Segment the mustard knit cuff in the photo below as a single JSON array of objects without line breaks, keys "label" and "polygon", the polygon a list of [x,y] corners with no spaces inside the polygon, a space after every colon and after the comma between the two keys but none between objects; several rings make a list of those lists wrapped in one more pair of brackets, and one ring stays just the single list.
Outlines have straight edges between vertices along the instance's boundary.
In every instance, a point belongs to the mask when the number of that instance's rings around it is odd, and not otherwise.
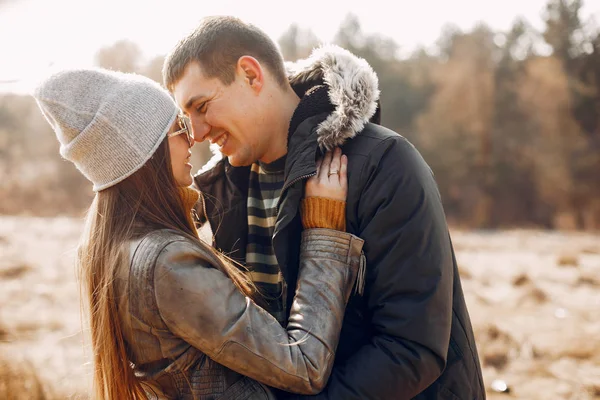
[{"label": "mustard knit cuff", "polygon": [[345,231],[346,227],[345,212],[345,201],[319,197],[307,197],[302,200],[301,209],[302,222],[305,229],[316,228],[323,228],[332,229],[340,231]]}]

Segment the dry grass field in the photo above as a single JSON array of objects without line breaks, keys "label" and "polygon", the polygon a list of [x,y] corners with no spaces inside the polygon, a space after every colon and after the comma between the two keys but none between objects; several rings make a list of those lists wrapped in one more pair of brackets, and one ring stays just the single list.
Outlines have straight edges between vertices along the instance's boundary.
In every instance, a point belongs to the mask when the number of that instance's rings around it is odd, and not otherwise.
[{"label": "dry grass field", "polygon": [[[500,232],[472,232],[454,231],[453,236],[465,292],[476,334],[489,399],[552,399],[600,399],[600,235],[516,230]],[[82,220],[72,218],[43,218],[0,216],[0,380],[0,399],[84,399],[90,384],[89,350],[86,345],[80,317],[79,292],[73,262]],[[503,381],[509,389],[504,392],[494,391]]]}]

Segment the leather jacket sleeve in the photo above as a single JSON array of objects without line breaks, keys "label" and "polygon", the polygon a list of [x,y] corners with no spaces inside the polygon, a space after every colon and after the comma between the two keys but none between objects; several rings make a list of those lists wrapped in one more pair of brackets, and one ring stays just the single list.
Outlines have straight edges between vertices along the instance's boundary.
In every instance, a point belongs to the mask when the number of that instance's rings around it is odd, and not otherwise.
[{"label": "leather jacket sleeve", "polygon": [[351,234],[325,229],[310,229],[303,232],[302,238],[298,286],[286,329],[281,327],[277,320],[240,292],[226,275],[208,263],[204,252],[208,251],[184,239],[169,244],[158,257],[154,275],[155,293],[159,313],[169,331],[204,353],[213,360],[233,370],[270,386],[297,393],[314,394],[322,390],[329,378],[341,328],[345,308],[356,278],[363,241]]}]

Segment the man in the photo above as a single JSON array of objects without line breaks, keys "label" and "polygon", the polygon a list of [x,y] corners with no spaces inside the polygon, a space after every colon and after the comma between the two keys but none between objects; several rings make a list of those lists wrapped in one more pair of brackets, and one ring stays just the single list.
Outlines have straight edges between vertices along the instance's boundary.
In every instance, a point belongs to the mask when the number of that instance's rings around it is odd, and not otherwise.
[{"label": "man", "polygon": [[200,211],[212,227],[215,247],[250,266],[252,277],[268,301],[268,310],[284,322],[296,285],[301,227],[299,212],[304,180],[316,173],[315,161],[323,152],[340,146],[348,159],[347,230],[363,238],[366,267],[346,310],[335,365],[326,389],[315,397],[325,399],[485,399],[485,394],[478,356],[440,197],[432,173],[415,148],[402,136],[377,124],[378,79],[366,62],[337,47],[324,47],[285,71],[282,57],[273,41],[262,31],[233,17],[212,17],[204,19],[196,30],[181,41],[167,57],[163,71],[165,83],[192,124],[195,141],[209,140],[225,157],[195,177],[195,183],[204,195]]}]

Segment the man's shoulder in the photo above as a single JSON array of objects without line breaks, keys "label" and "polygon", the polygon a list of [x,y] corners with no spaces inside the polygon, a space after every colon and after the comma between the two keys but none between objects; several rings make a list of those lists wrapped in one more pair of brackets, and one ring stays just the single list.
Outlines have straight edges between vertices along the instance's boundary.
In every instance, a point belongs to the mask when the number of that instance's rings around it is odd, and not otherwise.
[{"label": "man's shoulder", "polygon": [[373,123],[367,123],[361,132],[353,139],[363,139],[379,141],[386,140],[392,138],[407,140],[403,136],[396,132],[391,129],[384,126]]},{"label": "man's shoulder", "polygon": [[430,167],[416,147],[407,139],[393,130],[376,124],[368,123],[360,134],[348,142],[342,149],[349,159],[349,168],[356,172],[362,172],[357,176],[364,182],[371,180],[374,176],[382,174],[388,179],[392,179],[401,182],[411,181],[428,186],[433,179],[433,173]]},{"label": "man's shoulder", "polygon": [[383,126],[372,123],[368,123],[360,133],[345,144],[343,148],[344,152],[349,155],[361,156],[369,158],[375,158],[380,159],[382,155],[390,151],[398,154],[409,153],[418,153],[415,147],[405,137],[394,131]]}]

